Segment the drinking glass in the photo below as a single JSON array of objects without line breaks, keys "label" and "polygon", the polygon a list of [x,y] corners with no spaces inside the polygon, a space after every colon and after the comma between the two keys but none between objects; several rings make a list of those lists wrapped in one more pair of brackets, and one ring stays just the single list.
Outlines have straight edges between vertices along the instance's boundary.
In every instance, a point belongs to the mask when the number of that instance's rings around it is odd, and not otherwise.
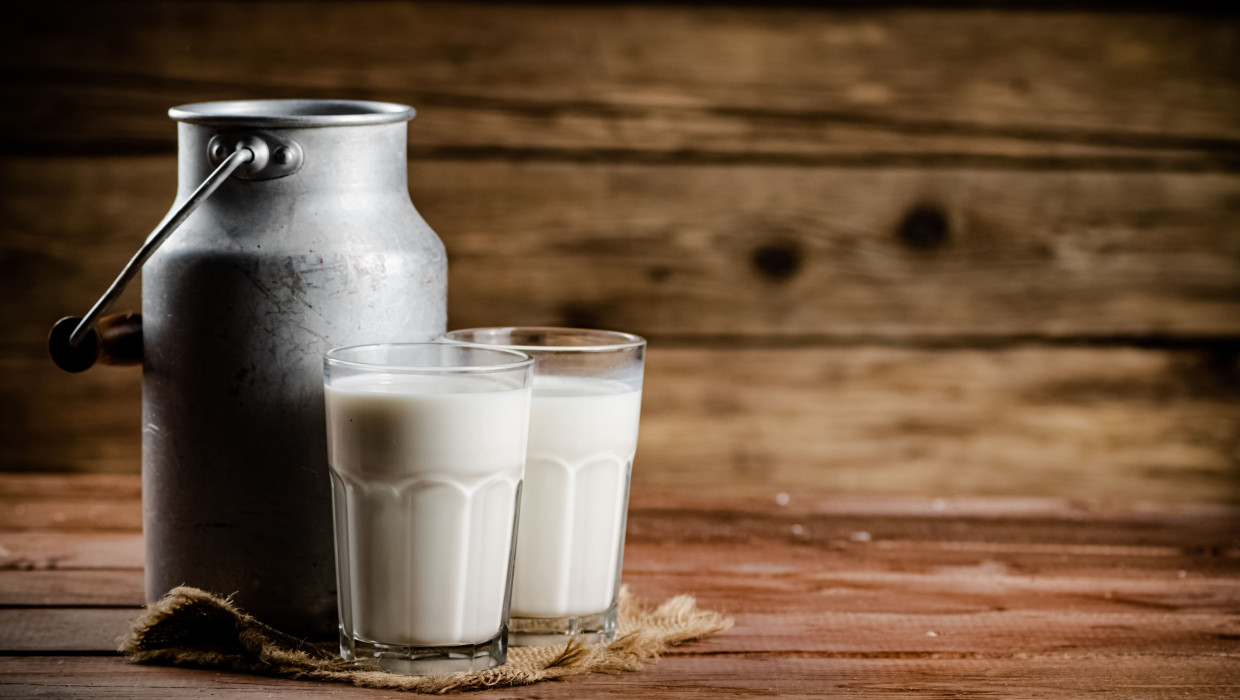
[{"label": "drinking glass", "polygon": [[536,361],[526,471],[518,537],[509,631],[512,645],[563,644],[570,635],[579,635],[587,641],[606,642],[615,638],[617,594],[620,580],[632,461],[637,443],[645,348],[645,340],[629,333],[565,328],[515,327],[466,329],[447,333],[448,340],[501,347],[530,354]]},{"label": "drinking glass", "polygon": [[328,451],[332,482],[341,656],[348,661],[370,661],[387,670],[418,675],[487,668],[505,663],[516,521],[521,497],[531,397],[532,358],[517,351],[443,343],[356,345],[329,351],[324,358]]}]

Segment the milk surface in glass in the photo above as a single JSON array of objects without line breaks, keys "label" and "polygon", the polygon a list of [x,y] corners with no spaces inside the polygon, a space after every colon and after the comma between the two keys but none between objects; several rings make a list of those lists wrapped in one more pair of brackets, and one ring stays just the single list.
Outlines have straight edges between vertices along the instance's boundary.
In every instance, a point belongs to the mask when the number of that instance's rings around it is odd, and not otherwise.
[{"label": "milk surface in glass", "polygon": [[535,375],[526,474],[520,521],[511,608],[512,617],[555,618],[596,614],[606,611],[615,599],[624,538],[630,472],[637,442],[641,392],[622,382],[599,378]]},{"label": "milk surface in glass", "polygon": [[331,381],[326,387],[329,454],[334,490],[342,631],[357,639],[389,645],[421,646],[475,644],[494,638],[503,626],[516,505],[522,482],[530,391],[494,376],[454,377],[450,388],[441,377],[392,374],[364,374]]}]

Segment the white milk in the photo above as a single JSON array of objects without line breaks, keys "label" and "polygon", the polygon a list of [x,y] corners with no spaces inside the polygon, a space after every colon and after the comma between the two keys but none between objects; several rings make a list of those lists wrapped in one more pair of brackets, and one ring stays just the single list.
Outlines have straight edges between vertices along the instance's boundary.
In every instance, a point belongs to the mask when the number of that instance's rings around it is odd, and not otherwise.
[{"label": "white milk", "polygon": [[614,600],[622,550],[630,470],[637,442],[641,394],[618,381],[536,375],[531,409],[529,443],[522,500],[511,608],[512,617],[569,617],[605,612]]},{"label": "white milk", "polygon": [[500,630],[513,532],[516,492],[522,480],[530,389],[512,389],[485,375],[451,379],[453,392],[461,391],[459,382],[468,381],[470,393],[448,393],[444,378],[374,374],[335,379],[326,389],[329,458],[333,471],[335,517],[337,521],[337,557],[347,564],[347,573],[340,576],[343,628],[357,638],[392,645],[425,646],[481,643],[492,639]]}]

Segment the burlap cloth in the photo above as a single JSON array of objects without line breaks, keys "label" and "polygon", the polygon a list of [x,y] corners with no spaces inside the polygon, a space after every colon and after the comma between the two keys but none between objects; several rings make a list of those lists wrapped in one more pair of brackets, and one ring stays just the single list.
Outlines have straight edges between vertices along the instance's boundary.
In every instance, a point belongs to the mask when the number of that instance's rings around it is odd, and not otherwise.
[{"label": "burlap cloth", "polygon": [[337,645],[307,643],[273,629],[234,607],[231,601],[192,587],[178,587],[158,602],[150,605],[121,640],[119,651],[133,661],[181,665],[322,681],[341,682],[372,688],[429,693],[443,693],[530,684],[546,680],[559,680],[591,672],[613,672],[635,670],[668,647],[731,628],[732,620],[716,612],[699,609],[691,596],[678,596],[651,610],[640,605],[624,587],[620,592],[617,639],[608,645],[571,642],[566,645],[510,648],[506,665],[484,671],[432,676],[409,676],[351,666],[339,659]]}]

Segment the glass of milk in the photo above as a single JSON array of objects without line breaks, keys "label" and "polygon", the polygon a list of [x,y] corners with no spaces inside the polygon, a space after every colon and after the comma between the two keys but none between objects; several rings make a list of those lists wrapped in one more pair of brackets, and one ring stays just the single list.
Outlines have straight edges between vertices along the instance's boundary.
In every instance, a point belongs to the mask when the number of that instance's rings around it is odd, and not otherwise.
[{"label": "glass of milk", "polygon": [[645,339],[626,333],[579,329],[526,327],[466,329],[447,333],[448,340],[499,347],[529,353],[536,361],[525,482],[521,506],[510,621],[511,645],[561,644],[576,633],[588,641],[605,642],[615,638],[617,594],[620,580],[631,469],[637,443],[645,349]]},{"label": "glass of milk", "polygon": [[341,654],[346,661],[367,661],[387,670],[419,675],[494,667],[505,663],[515,535],[524,471],[534,361],[526,354],[502,349],[445,343],[358,345],[332,350],[324,358],[328,455],[332,482]]}]

